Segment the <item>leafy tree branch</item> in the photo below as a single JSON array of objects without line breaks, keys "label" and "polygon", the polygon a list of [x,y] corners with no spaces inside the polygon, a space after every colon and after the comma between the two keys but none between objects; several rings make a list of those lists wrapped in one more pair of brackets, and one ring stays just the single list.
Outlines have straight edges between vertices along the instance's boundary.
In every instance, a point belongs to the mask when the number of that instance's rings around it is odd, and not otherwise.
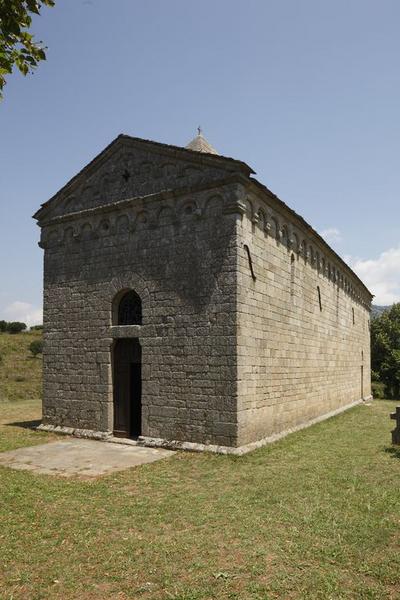
[{"label": "leafy tree branch", "polygon": [[372,320],[371,327],[371,338],[372,368],[373,372],[385,386],[385,393],[387,397],[400,399],[400,303],[393,305],[390,309],[386,310],[378,317]]},{"label": "leafy tree branch", "polygon": [[41,42],[36,42],[33,35],[29,31],[32,21],[32,14],[39,15],[43,5],[50,7],[54,6],[56,0],[0,0],[0,100],[3,96],[2,92],[6,83],[6,76],[11,73],[15,65],[23,75],[33,72],[39,62],[46,59],[45,48]]}]

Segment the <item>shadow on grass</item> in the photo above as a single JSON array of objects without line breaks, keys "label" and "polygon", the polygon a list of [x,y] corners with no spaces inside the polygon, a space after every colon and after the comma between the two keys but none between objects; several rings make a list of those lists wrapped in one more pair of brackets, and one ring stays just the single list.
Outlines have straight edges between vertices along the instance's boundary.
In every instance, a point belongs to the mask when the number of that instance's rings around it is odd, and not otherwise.
[{"label": "shadow on grass", "polygon": [[373,400],[374,402],[378,402],[381,401],[386,402],[397,403],[400,407],[400,399],[398,398],[391,398],[386,396],[382,397],[375,397],[374,395]]},{"label": "shadow on grass", "polygon": [[391,446],[385,448],[384,451],[392,456],[392,458],[395,458],[400,459],[400,446]]},{"label": "shadow on grass", "polygon": [[40,425],[42,421],[40,419],[38,420],[23,421],[17,422],[13,422],[5,423],[6,426],[18,427],[26,429],[36,430],[39,424]]}]

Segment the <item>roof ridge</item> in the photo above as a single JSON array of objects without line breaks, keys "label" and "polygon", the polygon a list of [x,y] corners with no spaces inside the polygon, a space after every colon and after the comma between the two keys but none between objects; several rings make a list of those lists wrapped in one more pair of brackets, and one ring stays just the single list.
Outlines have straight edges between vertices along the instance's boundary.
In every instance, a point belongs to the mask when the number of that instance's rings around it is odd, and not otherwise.
[{"label": "roof ridge", "polygon": [[[33,216],[37,221],[40,217],[40,213],[44,210],[62,193],[77,181],[83,174],[87,172],[113,149],[119,141],[129,140],[143,144],[148,144],[153,146],[167,149],[181,153],[186,155],[190,154],[193,160],[195,157],[193,150],[183,147],[147,139],[137,137],[121,133],[116,137],[110,143],[59,189],[50,199],[43,203]],[[214,154],[202,151],[197,153],[199,159],[212,160],[217,160],[234,163],[242,170],[247,171],[248,176],[255,172],[246,163],[240,160],[217,154],[214,150]]]}]

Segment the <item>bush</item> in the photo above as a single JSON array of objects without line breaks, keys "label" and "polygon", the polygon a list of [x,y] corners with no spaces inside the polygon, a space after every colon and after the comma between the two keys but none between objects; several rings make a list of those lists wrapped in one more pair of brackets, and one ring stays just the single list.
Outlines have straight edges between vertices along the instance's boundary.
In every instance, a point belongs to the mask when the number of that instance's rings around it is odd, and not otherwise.
[{"label": "bush", "polygon": [[34,325],[36,326],[31,326],[30,329],[32,331],[36,331],[36,330],[40,331],[43,330],[43,325]]},{"label": "bush", "polygon": [[27,379],[23,376],[19,375],[14,378],[15,383],[16,382],[25,382],[26,380]]},{"label": "bush", "polygon": [[371,323],[371,338],[372,368],[375,374],[378,374],[379,380],[385,385],[385,397],[397,399],[400,398],[400,302],[382,313],[379,317],[373,319]]},{"label": "bush", "polygon": [[11,323],[7,323],[7,329],[6,329],[8,333],[13,334],[19,333],[25,330],[26,330],[26,324],[21,322],[9,322]]},{"label": "bush", "polygon": [[7,322],[4,320],[0,320],[0,332],[6,332],[7,328]]},{"label": "bush", "polygon": [[43,350],[43,341],[41,340],[33,340],[29,346],[29,349],[35,357],[39,354],[42,354]]},{"label": "bush", "polygon": [[380,376],[379,372],[372,370],[371,371],[371,378],[373,382],[380,382]]},{"label": "bush", "polygon": [[385,398],[385,392],[384,385],[381,383],[374,381],[372,381],[372,394],[374,399],[381,399]]}]

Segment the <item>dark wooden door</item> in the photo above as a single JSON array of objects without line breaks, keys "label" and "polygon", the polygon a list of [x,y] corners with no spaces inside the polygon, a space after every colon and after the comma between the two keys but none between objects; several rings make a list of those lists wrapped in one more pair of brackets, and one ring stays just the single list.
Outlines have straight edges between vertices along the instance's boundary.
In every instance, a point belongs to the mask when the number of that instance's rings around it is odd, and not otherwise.
[{"label": "dark wooden door", "polygon": [[141,363],[131,363],[130,384],[132,392],[132,397],[130,419],[130,425],[131,437],[137,437],[141,435]]},{"label": "dark wooden door", "polygon": [[364,381],[363,383],[364,375],[364,369],[362,365],[361,368],[361,399],[365,398],[364,397]]},{"label": "dark wooden door", "polygon": [[114,376],[113,380],[114,394],[114,435],[120,437],[138,437],[141,433],[141,349],[138,340],[134,339],[122,339],[117,341],[114,350]]}]

